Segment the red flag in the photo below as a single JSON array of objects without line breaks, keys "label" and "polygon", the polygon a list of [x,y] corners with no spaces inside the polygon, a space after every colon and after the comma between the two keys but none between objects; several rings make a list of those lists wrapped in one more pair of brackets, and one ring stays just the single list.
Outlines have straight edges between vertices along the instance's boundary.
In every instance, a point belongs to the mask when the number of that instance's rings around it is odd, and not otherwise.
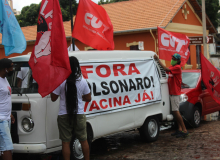
[{"label": "red flag", "polygon": [[214,100],[219,104],[220,104],[220,83],[219,85],[220,79],[220,73],[217,68],[210,63],[205,57],[203,54],[200,54],[201,58],[201,71],[203,83],[204,83],[208,91]]},{"label": "red flag", "polygon": [[54,90],[71,74],[71,70],[69,60],[67,48],[67,43],[63,25],[62,16],[58,0],[42,0],[41,6],[38,18],[37,29],[37,36],[35,44],[29,62],[29,64],[32,70],[33,77],[37,82],[39,86],[38,91],[43,98]]},{"label": "red flag", "polygon": [[72,36],[85,44],[90,46],[95,49],[100,50],[113,50],[114,48],[113,33],[113,26],[107,13],[104,8],[99,5],[98,5],[90,0],[80,0],[79,3],[77,11],[76,18],[73,30],[73,32]]},{"label": "red flag", "polygon": [[159,27],[158,28],[159,49],[159,53],[160,59],[162,59],[166,60],[171,61],[173,53],[177,53],[181,55],[181,66],[185,65],[190,55],[189,52],[188,48],[190,40],[189,39],[186,35],[178,33],[170,32],[163,29]]}]

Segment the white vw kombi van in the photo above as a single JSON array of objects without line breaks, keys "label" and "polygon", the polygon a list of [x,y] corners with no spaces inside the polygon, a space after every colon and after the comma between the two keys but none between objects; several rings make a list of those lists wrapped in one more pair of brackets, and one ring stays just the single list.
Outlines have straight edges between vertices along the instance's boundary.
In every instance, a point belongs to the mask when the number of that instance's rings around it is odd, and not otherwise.
[{"label": "white vw kombi van", "polygon": [[[150,51],[77,51],[75,52],[69,52],[69,56],[74,56],[79,59],[83,75],[90,87],[92,96],[92,101],[85,104],[85,112],[87,119],[88,142],[91,144],[92,141],[98,138],[138,128],[141,136],[145,141],[150,142],[157,140],[160,129],[160,122],[166,121],[170,111],[170,106],[168,86],[165,72],[153,59],[154,52]],[[16,120],[15,124],[12,124],[11,133],[14,145],[14,153],[36,153],[43,154],[61,150],[61,142],[59,139],[59,134],[57,124],[57,117],[59,106],[59,101],[52,102],[49,94],[43,99],[38,92],[38,84],[33,78],[28,63],[30,55],[25,55],[12,58],[11,59],[15,65],[15,71],[14,76],[7,78],[12,88],[12,113]],[[73,158],[78,159],[83,159],[83,156],[80,144],[77,139],[73,139],[72,146]]]}]

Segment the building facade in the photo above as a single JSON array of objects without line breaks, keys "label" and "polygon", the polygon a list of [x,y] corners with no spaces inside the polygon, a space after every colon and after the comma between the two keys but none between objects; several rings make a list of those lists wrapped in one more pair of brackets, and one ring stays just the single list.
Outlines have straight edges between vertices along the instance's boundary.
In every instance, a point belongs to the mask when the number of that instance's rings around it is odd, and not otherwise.
[{"label": "building facade", "polygon": [[[114,36],[115,50],[140,50],[138,49],[154,51],[158,54],[158,45],[157,26],[165,29],[169,31],[181,33],[187,35],[188,37],[201,36],[203,35],[202,18],[201,11],[201,7],[196,0],[153,0],[155,1],[147,0],[135,0],[131,1],[126,1],[102,5],[107,12],[110,18],[114,28]],[[198,45],[189,45],[190,57],[184,69],[195,69],[199,67],[200,61],[199,54],[204,52],[202,44]],[[32,51],[35,43],[37,30],[37,26],[30,26],[21,28],[26,38],[27,42],[27,48],[23,54],[26,54]],[[71,35],[71,27],[70,22],[63,22],[67,40],[68,45],[70,45]],[[207,34],[218,33],[214,27],[210,21],[208,16],[206,20],[207,26]],[[81,50],[88,50],[92,48],[75,39],[75,43],[77,47]],[[3,46],[0,45],[0,59],[5,57],[4,53]],[[168,66],[171,64],[168,60],[163,62]],[[9,57],[21,55],[19,54],[13,54]],[[1,38],[0,41],[1,44]]]}]

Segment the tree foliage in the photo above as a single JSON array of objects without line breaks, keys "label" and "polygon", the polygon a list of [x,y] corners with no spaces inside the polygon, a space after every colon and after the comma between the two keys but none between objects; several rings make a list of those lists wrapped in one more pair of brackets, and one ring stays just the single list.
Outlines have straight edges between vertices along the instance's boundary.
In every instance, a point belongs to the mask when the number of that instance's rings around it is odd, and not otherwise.
[{"label": "tree foliage", "polygon": [[[20,15],[16,15],[17,20],[21,27],[36,25],[38,20],[39,11],[40,9],[41,3],[37,4],[31,4],[30,6],[26,6],[22,8],[21,13]],[[63,21],[69,21],[71,18],[70,9],[69,0],[59,0],[60,4],[61,11],[62,13]],[[78,5],[76,2],[76,0],[71,0],[72,2],[72,14],[75,15],[76,15],[76,13]]]},{"label": "tree foliage", "polygon": [[[63,21],[69,21],[71,18],[70,9],[70,5],[69,0],[59,0],[62,14],[63,18]],[[76,1],[77,0],[71,0],[72,2],[71,1],[72,5],[72,14],[75,15],[76,15],[78,5]]]},{"label": "tree foliage", "polygon": [[35,25],[37,24],[38,17],[40,6],[39,4],[31,4],[30,6],[26,6],[22,8],[21,13],[20,15],[16,15],[17,20],[21,27]]},{"label": "tree foliage", "polygon": [[99,5],[104,4],[112,3],[124,1],[130,1],[128,0],[100,0],[98,3]]},{"label": "tree foliage", "polygon": [[[218,14],[219,9],[220,11],[219,0],[205,0],[206,13],[210,20],[216,29],[218,27],[220,20],[219,22],[220,14],[219,12]],[[202,5],[202,0],[198,0],[199,4]]]}]

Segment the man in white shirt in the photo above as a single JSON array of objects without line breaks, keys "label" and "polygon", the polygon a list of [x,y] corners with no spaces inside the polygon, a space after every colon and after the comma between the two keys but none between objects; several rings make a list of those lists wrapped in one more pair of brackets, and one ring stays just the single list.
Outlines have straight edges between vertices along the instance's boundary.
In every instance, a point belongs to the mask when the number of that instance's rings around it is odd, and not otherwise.
[{"label": "man in white shirt", "polygon": [[30,67],[21,67],[21,71],[19,71],[17,75],[18,81],[18,87],[21,88],[27,88],[28,84],[28,74],[30,69],[28,68]]},{"label": "man in white shirt", "polygon": [[[21,70],[18,72],[17,77],[18,80],[17,87],[22,88],[28,88],[31,82],[30,81],[31,71],[29,67],[21,67]],[[36,83],[36,82],[33,78],[33,82],[31,83]]]},{"label": "man in white shirt", "polygon": [[73,136],[73,132],[77,139],[80,141],[84,158],[85,160],[89,160],[89,147],[87,139],[86,122],[86,117],[84,113],[84,102],[82,101],[90,102],[91,100],[91,95],[89,87],[86,81],[82,76],[82,75],[78,59],[77,58],[73,56],[69,58],[70,60],[71,71],[72,71],[71,75],[59,86],[51,93],[51,99],[52,101],[56,101],[60,95],[60,107],[58,115],[58,119],[57,119],[60,138],[62,141],[62,147],[63,159],[66,160],[70,160],[70,142]]},{"label": "man in white shirt", "polygon": [[1,154],[0,159],[2,158],[4,160],[12,160],[12,155],[11,150],[13,150],[13,145],[10,132],[10,125],[15,122],[13,115],[11,115],[12,104],[11,101],[11,88],[7,80],[6,76],[11,76],[13,73],[13,64],[11,60],[5,58],[0,60],[0,156]]}]

